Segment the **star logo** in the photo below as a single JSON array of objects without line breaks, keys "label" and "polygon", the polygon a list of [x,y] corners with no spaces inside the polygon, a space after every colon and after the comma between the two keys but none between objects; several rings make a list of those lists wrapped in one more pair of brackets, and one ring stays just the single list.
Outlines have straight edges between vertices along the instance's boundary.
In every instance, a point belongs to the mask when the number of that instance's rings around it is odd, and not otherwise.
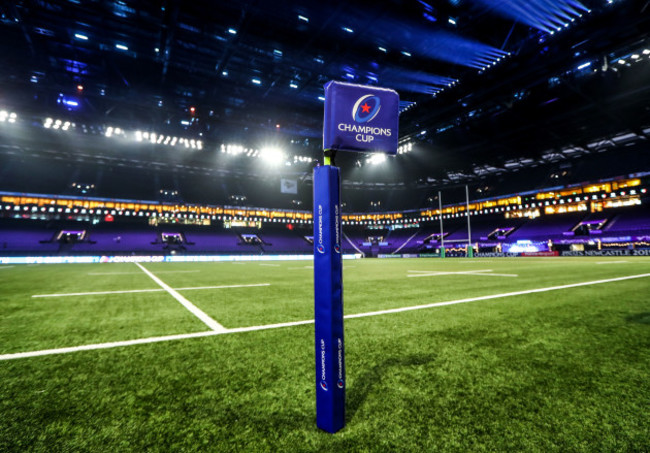
[{"label": "star logo", "polygon": [[380,110],[381,106],[381,102],[379,96],[368,94],[359,98],[355,103],[352,110],[352,117],[355,122],[360,123],[366,123],[371,121],[376,117]]}]

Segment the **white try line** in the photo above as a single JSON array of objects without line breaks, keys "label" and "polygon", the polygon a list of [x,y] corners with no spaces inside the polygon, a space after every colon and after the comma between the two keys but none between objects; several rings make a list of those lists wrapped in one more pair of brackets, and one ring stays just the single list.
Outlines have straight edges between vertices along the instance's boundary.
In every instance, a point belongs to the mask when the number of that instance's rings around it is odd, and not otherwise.
[{"label": "white try line", "polygon": [[223,332],[226,330],[224,327],[201,310],[174,289],[170,287],[156,276],[139,263],[135,262],[136,265],[161,287],[199,319],[214,331]]},{"label": "white try line", "polygon": [[267,264],[261,263],[258,265],[262,266],[273,267],[280,267],[280,265],[278,264]]},{"label": "white try line", "polygon": [[12,268],[16,266],[10,265],[8,266],[0,266],[0,270],[5,269]]},{"label": "white try line", "polygon": [[[156,288],[154,289],[121,290],[109,291],[83,292],[71,293],[60,293],[50,294],[32,295],[31,298],[65,297],[83,296],[106,295],[135,293],[158,292],[166,291],[160,288]],[[255,284],[223,285],[213,286],[191,287],[175,288],[176,291],[197,290],[220,289],[253,287],[270,286],[270,283],[257,283]]]},{"label": "white try line", "polygon": [[[315,320],[304,320],[291,322],[254,326],[209,331],[184,334],[154,337],[106,343],[93,344],[62,348],[13,353],[0,355],[0,361],[32,357],[111,348],[141,344],[145,344],[235,333],[248,332],[312,324]],[[614,278],[527,290],[461,299],[378,311],[346,315],[344,319],[350,319],[377,316],[465,303],[487,300],[514,297],[529,294],[540,293],[623,281],[650,277],[649,273]]]},{"label": "white try line", "polygon": [[[101,275],[123,275],[136,274],[140,274],[140,272],[135,271],[133,272],[89,272],[88,275],[100,276]],[[172,271],[158,271],[157,274],[178,273],[193,273],[202,272],[199,270],[174,270],[176,271],[170,270]]]},{"label": "white try line", "polygon": [[437,271],[421,271],[413,270],[407,271],[414,274],[407,275],[407,277],[426,277],[446,275],[473,275],[486,276],[509,277],[518,277],[518,274],[493,273],[491,269],[484,270],[460,271],[457,272]]},{"label": "white try line", "polygon": [[623,260],[621,261],[605,261],[597,262],[595,263],[599,265],[608,264],[617,264],[628,263],[628,261]]}]

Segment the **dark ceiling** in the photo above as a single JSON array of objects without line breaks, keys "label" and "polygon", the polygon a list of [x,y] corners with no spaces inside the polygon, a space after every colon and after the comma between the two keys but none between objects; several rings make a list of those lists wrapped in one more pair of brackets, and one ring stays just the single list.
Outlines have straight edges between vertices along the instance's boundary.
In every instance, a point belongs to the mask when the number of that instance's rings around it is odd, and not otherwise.
[{"label": "dark ceiling", "polygon": [[[259,149],[269,143],[283,148],[288,155],[319,157],[322,132],[323,84],[332,79],[395,88],[401,97],[400,143],[412,143],[412,152],[392,157],[385,169],[363,172],[366,157],[352,154],[338,157],[347,177],[375,181],[419,181],[435,185],[470,179],[523,166],[582,156],[647,138],[650,125],[650,50],[650,6],[648,1],[619,0],[495,0],[285,1],[128,1],[38,0],[0,2],[0,107],[15,111],[38,127],[47,116],[105,129],[107,124],[130,131],[141,130],[203,140],[204,146],[192,160],[199,165],[213,165],[223,143]],[[313,162],[291,170],[308,174]],[[236,163],[246,169],[245,158]]]}]

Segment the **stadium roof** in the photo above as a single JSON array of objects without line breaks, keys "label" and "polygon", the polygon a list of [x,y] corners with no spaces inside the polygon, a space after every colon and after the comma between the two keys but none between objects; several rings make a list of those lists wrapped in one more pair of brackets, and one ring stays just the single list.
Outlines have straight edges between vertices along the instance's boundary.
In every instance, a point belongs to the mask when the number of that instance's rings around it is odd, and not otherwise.
[{"label": "stadium roof", "polygon": [[338,80],[395,88],[401,95],[400,141],[405,152],[391,161],[390,171],[360,174],[366,157],[348,155],[339,157],[347,177],[378,181],[421,181],[451,183],[531,165],[580,156],[647,140],[650,124],[650,2],[623,0],[476,0],[382,1],[349,0],[344,2],[287,1],[119,1],[39,0],[0,3],[0,106],[30,118],[59,118],[105,134],[108,128],[154,132],[157,144],[177,136],[198,141],[203,164],[215,161],[209,156],[229,148],[253,155],[269,146],[306,158],[300,171],[307,174],[320,154],[324,82]]}]

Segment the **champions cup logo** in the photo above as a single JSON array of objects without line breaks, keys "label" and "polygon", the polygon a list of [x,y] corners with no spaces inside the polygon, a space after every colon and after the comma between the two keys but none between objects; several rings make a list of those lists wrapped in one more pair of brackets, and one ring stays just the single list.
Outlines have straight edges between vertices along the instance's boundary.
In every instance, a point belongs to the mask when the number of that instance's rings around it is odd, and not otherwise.
[{"label": "champions cup logo", "polygon": [[359,123],[366,123],[372,121],[376,117],[380,110],[381,106],[380,97],[369,94],[361,97],[356,101],[352,110],[352,116],[353,120]]},{"label": "champions cup logo", "polygon": [[344,387],[344,383],[343,380],[339,379],[337,382],[337,384],[338,388],[342,389]]},{"label": "champions cup logo", "polygon": [[322,205],[318,205],[318,235],[317,246],[316,248],[319,253],[323,254],[325,251],[323,243],[323,209]]},{"label": "champions cup logo", "polygon": [[334,247],[334,249],[336,253],[340,253],[340,247],[337,243]]},{"label": "champions cup logo", "polygon": [[321,379],[320,386],[324,391],[328,390],[326,379],[326,349],[325,340],[321,338],[320,342],[321,350],[320,364],[321,368]]}]

